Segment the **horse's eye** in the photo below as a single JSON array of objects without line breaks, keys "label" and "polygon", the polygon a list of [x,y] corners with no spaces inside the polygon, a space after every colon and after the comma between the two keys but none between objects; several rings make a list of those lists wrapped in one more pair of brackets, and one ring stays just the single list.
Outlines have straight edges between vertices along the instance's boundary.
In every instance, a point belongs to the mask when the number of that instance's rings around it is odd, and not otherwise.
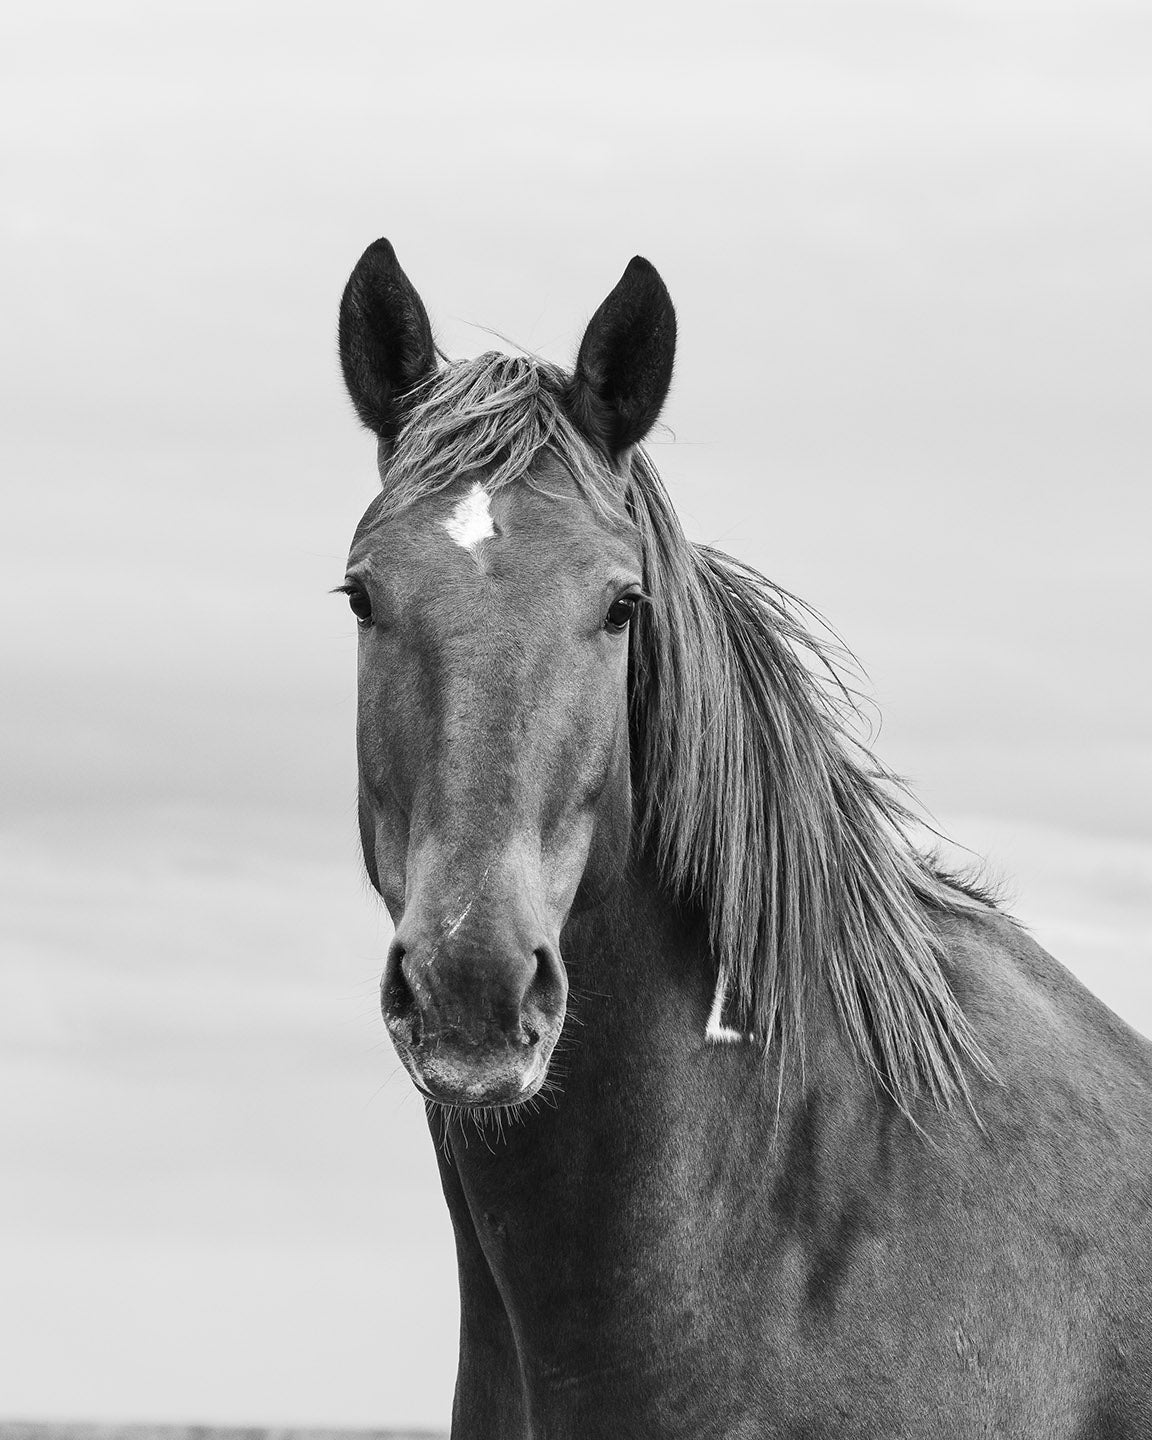
[{"label": "horse's eye", "polygon": [[371,621],[372,615],[371,601],[367,593],[360,589],[350,589],[348,593],[349,605],[359,624],[366,625]]},{"label": "horse's eye", "polygon": [[638,603],[638,597],[634,595],[624,595],[615,600],[609,608],[605,623],[605,628],[612,632],[618,633],[626,629],[634,614]]}]

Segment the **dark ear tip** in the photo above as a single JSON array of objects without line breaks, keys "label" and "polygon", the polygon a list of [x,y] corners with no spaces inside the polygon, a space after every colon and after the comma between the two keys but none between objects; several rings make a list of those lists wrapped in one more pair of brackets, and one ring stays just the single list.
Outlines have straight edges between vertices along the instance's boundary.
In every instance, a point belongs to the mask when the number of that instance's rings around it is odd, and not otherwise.
[{"label": "dark ear tip", "polygon": [[399,268],[396,253],[390,241],[386,238],[380,237],[374,241],[366,248],[361,257],[358,266],[369,263],[381,269],[394,269]]},{"label": "dark ear tip", "polygon": [[640,284],[648,288],[654,288],[667,293],[667,288],[655,266],[643,256],[635,255],[629,262],[624,273],[624,279],[634,284]]}]

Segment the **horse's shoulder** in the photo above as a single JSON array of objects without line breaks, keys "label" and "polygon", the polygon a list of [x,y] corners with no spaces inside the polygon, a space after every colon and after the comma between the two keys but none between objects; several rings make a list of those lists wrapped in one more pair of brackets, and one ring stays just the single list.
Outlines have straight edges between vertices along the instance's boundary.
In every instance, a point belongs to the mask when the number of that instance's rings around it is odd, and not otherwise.
[{"label": "horse's shoulder", "polygon": [[1004,1103],[1020,1118],[1037,1109],[1099,1135],[1118,1129],[1129,1142],[1142,1141],[1152,1156],[1152,1044],[1101,1001],[1012,918],[991,908],[950,918],[941,924],[948,978],[1000,1080]]},{"label": "horse's shoulder", "polygon": [[1035,1263],[1037,1276],[1058,1271],[1080,1293],[1091,1298],[1105,1349],[1116,1340],[1144,1385],[1152,1375],[1152,1350],[1147,1339],[1132,1340],[1134,1332],[1148,1336],[1152,1315],[1152,1045],[1098,999],[1019,925],[991,908],[940,922],[949,980],[995,1072],[995,1080],[972,1077],[972,1099],[980,1126],[958,1120],[942,1128],[944,1152],[959,1185],[972,1187],[969,1206],[986,1207],[988,1236],[1009,1237],[1013,1263]]}]

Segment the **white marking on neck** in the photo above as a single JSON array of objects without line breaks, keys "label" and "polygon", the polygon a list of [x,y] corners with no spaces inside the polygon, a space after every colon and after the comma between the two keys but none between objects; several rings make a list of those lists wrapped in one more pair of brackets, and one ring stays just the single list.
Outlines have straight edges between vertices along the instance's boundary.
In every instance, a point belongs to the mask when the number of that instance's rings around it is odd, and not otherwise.
[{"label": "white marking on neck", "polygon": [[441,524],[455,543],[471,552],[483,540],[496,534],[491,514],[489,494],[478,481],[458,503],[452,515]]},{"label": "white marking on neck", "polygon": [[712,1006],[706,1026],[705,1037],[706,1041],[714,1043],[741,1043],[752,1037],[723,1024],[723,1010],[727,997],[728,983],[726,975],[721,973],[718,980]]}]

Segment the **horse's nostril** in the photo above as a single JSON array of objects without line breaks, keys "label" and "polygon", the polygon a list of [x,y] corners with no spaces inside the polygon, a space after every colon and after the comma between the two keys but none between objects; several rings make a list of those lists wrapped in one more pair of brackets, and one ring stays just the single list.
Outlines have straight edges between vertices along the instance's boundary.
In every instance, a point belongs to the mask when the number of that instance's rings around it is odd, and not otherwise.
[{"label": "horse's nostril", "polygon": [[539,946],[533,952],[535,971],[524,998],[529,999],[546,1012],[562,1008],[566,995],[566,986],[562,964],[557,953],[550,946]]},{"label": "horse's nostril", "polygon": [[540,1037],[539,1031],[533,1026],[523,1021],[521,1027],[522,1038],[525,1045],[531,1047],[539,1043]]},{"label": "horse's nostril", "polygon": [[401,1019],[414,1016],[417,1008],[414,995],[403,972],[404,946],[394,943],[388,959],[381,985],[381,1003],[385,1019]]}]

